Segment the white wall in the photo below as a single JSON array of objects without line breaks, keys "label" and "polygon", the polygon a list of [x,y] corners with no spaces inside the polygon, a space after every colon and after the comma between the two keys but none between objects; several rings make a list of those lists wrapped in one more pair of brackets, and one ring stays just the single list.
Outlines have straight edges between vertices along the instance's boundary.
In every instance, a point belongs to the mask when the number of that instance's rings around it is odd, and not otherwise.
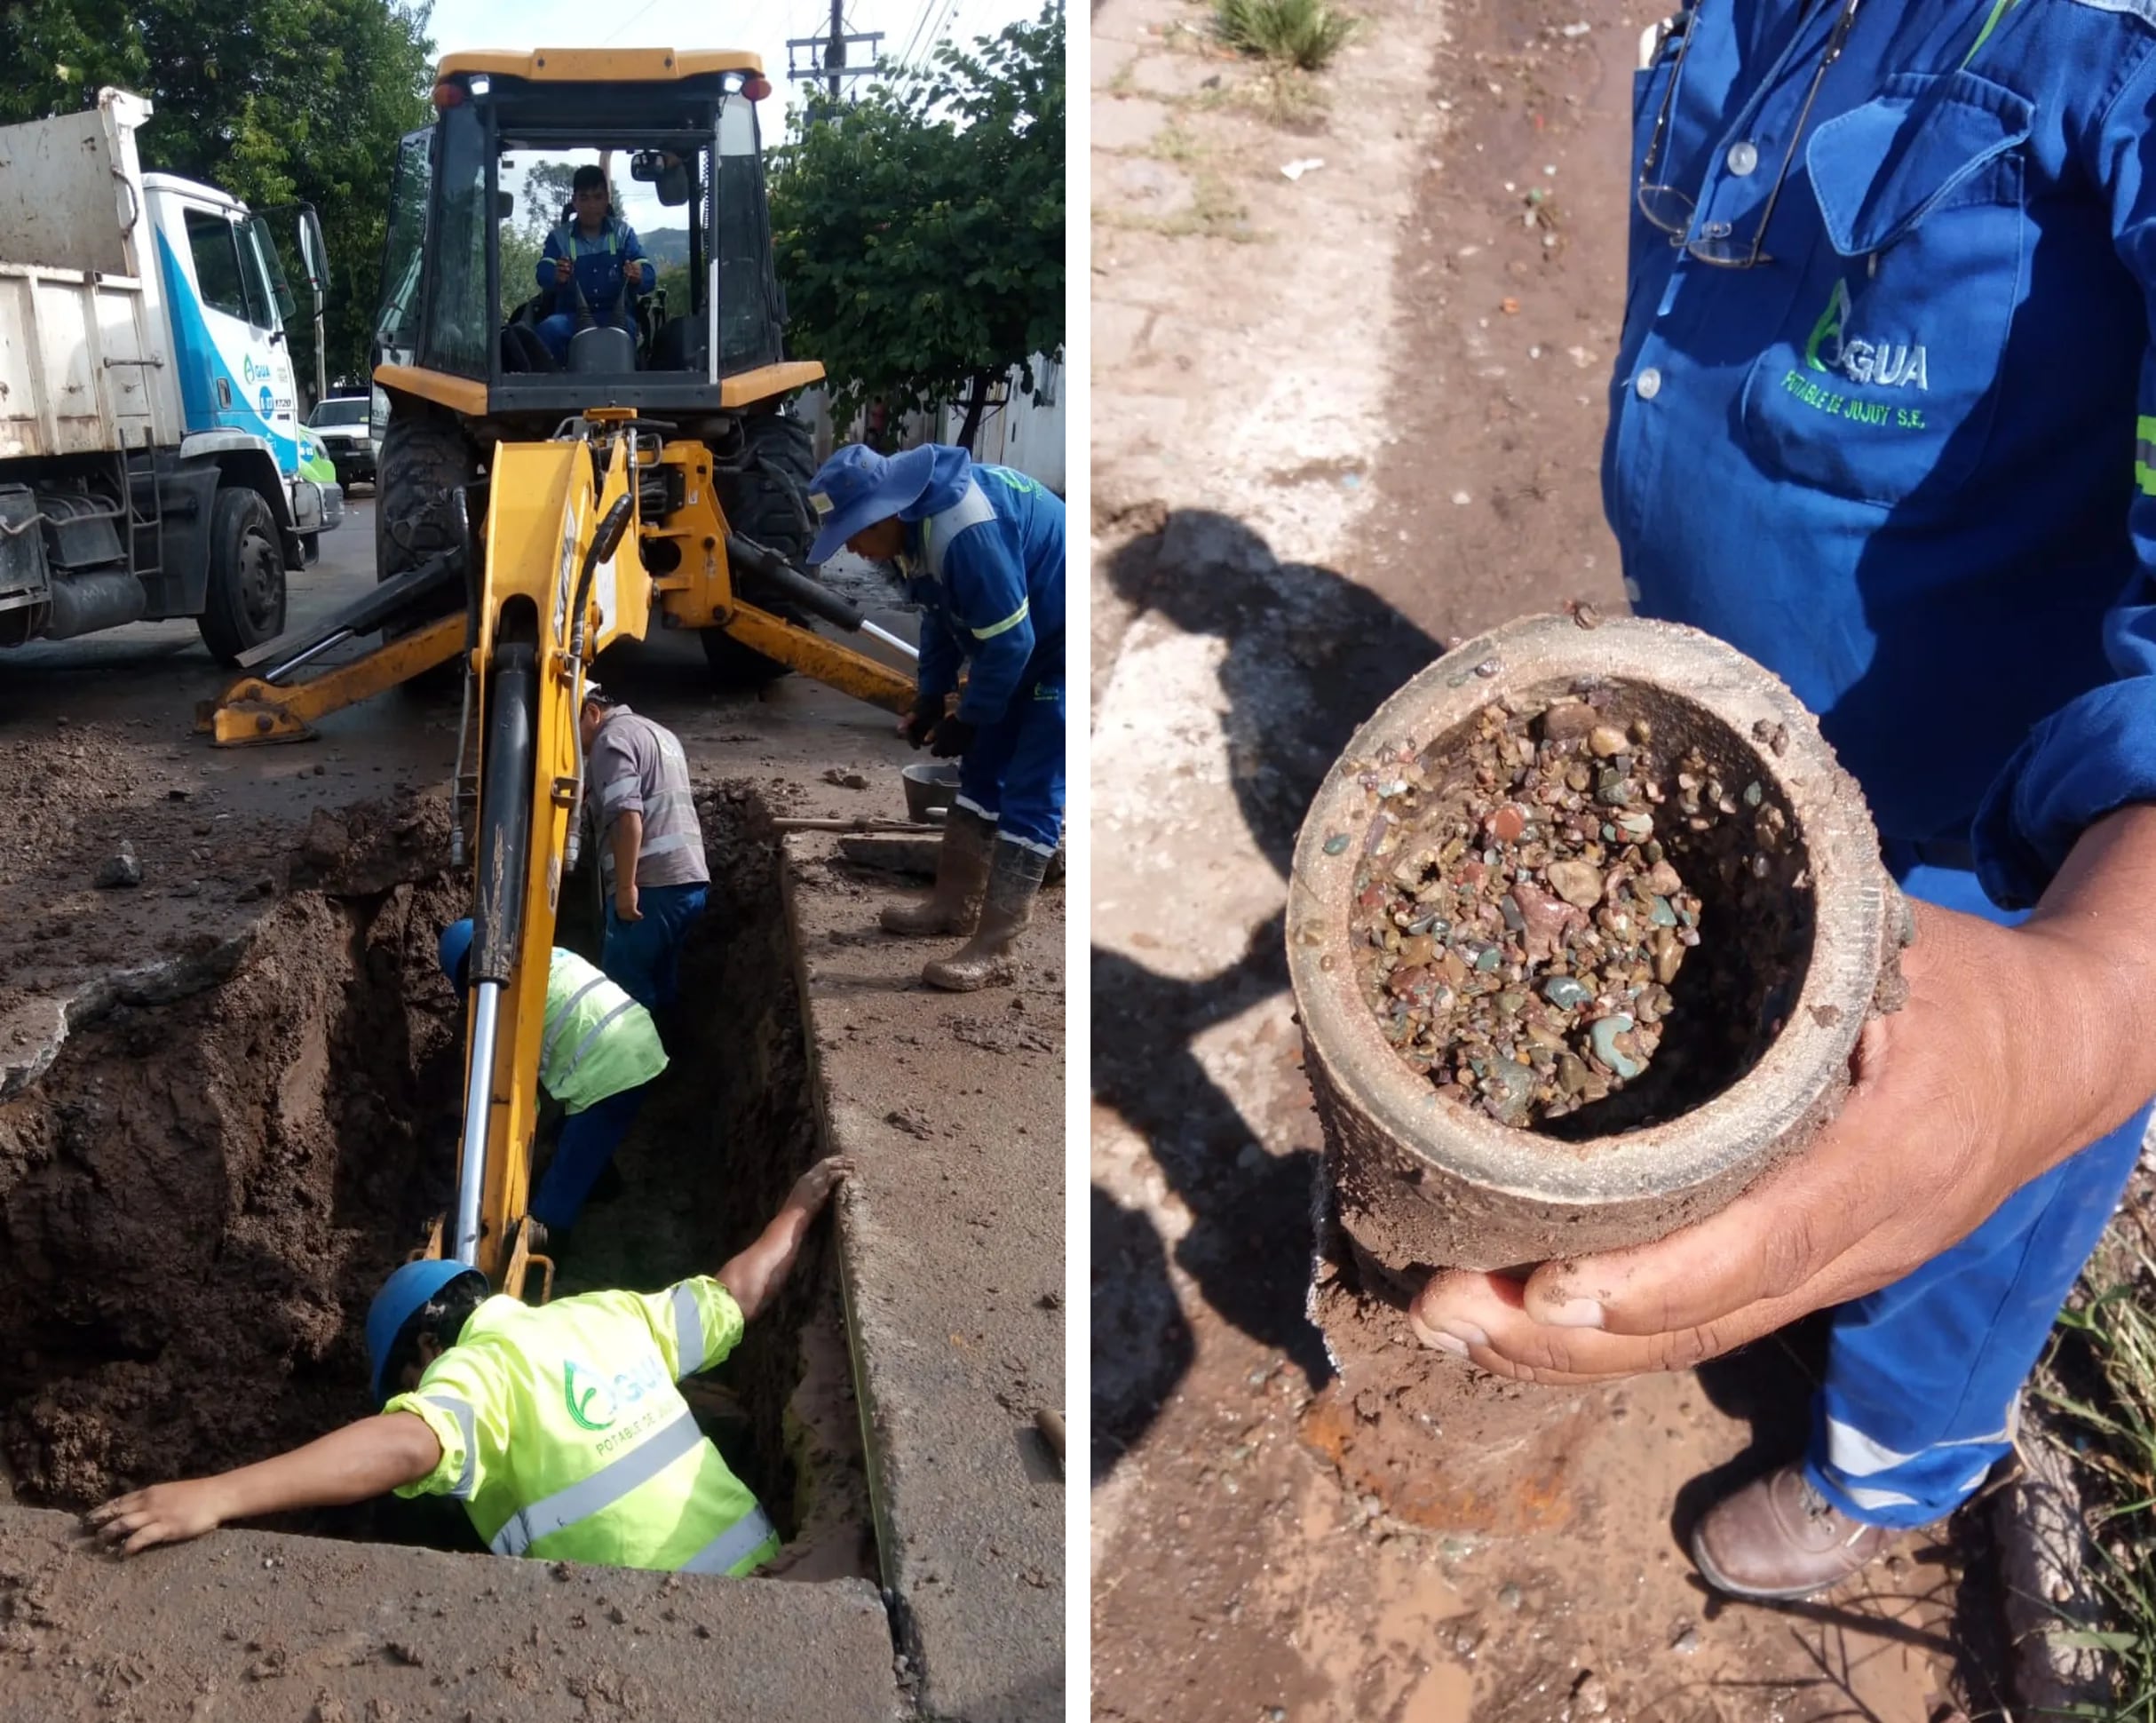
[{"label": "white wall", "polygon": [[[1051,361],[1036,356],[1033,369],[1037,394],[1030,399],[1020,392],[1020,373],[1014,369],[985,413],[971,452],[976,459],[1022,471],[1060,496],[1066,491],[1065,367],[1060,356]],[[932,414],[908,413],[899,424],[896,447],[909,448],[931,441],[955,443],[965,416],[963,408],[945,408]],[[811,427],[820,461],[840,443],[860,438],[862,423],[858,419],[841,434],[830,423],[826,392],[815,389],[801,395],[797,410]]]}]

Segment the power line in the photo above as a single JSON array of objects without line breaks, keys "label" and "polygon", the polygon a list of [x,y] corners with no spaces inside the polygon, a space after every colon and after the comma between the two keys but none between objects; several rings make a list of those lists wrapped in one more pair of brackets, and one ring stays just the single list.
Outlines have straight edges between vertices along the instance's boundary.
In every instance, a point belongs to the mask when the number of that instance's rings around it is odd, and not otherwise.
[{"label": "power line", "polygon": [[654,8],[658,0],[646,0],[646,4],[638,9],[630,17],[602,40],[600,46],[609,44],[638,21]]}]

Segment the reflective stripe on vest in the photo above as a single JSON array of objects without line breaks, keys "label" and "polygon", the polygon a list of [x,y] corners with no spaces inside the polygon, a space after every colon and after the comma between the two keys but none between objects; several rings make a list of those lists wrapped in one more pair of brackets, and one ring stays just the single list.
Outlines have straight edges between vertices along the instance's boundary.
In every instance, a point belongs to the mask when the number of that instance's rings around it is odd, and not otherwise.
[{"label": "reflective stripe on vest", "polygon": [[[562,255],[574,264],[577,257],[572,246],[578,236],[576,224],[565,222],[556,231],[558,242],[562,249]],[[606,255],[612,257],[617,251],[617,230],[614,221],[610,217],[603,226],[602,234],[606,245]],[[585,255],[598,255],[595,250],[587,251]]]},{"label": "reflective stripe on vest", "polygon": [[475,1415],[472,1407],[461,1399],[444,1394],[429,1394],[422,1397],[429,1403],[449,1414],[458,1425],[464,1452],[464,1462],[457,1480],[446,1493],[456,1499],[468,1500],[472,1495],[477,1462]]},{"label": "reflective stripe on vest", "polygon": [[685,1562],[678,1570],[685,1573],[725,1574],[768,1540],[778,1536],[777,1528],[760,1505]]},{"label": "reflective stripe on vest", "polygon": [[625,996],[601,1018],[586,1034],[572,1052],[561,1076],[565,1084],[575,1072],[584,1055],[610,1025],[630,1011],[639,1009],[634,998]]},{"label": "reflective stripe on vest", "polygon": [[677,1381],[700,1371],[705,1356],[701,1320],[694,1292],[686,1284],[678,1284],[671,1290],[670,1302],[676,1330],[678,1359]]},{"label": "reflective stripe on vest", "polygon": [[[545,1080],[550,1074],[558,1077],[567,1077],[567,1071],[552,1072],[553,1055],[560,1040],[573,1022],[575,1007],[586,996],[609,982],[602,972],[585,981],[558,1010],[548,1012],[541,1053],[541,1076],[551,1093],[555,1084]],[[569,1062],[571,1069],[575,1061],[574,1055]]]},{"label": "reflective stripe on vest", "polygon": [[654,1024],[626,990],[578,955],[557,947],[551,954],[544,1028],[541,1049],[540,1080],[546,1092],[574,1114],[654,1079],[666,1068],[667,1060]]},{"label": "reflective stripe on vest", "polygon": [[634,1448],[583,1480],[515,1513],[490,1541],[494,1553],[523,1556],[538,1540],[575,1525],[617,1502],[700,1446],[704,1440],[692,1415],[686,1410]]},{"label": "reflective stripe on vest", "polygon": [[944,558],[947,546],[961,532],[974,526],[993,522],[996,518],[995,511],[977,480],[969,475],[967,488],[956,504],[923,519],[921,523],[922,555],[931,577],[941,581]]}]

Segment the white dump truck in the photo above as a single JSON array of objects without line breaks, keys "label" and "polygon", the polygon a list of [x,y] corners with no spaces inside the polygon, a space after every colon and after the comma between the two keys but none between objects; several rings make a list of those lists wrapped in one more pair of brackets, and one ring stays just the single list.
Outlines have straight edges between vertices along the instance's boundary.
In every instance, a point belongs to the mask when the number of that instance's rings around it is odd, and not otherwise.
[{"label": "white dump truck", "polygon": [[[194,617],[210,652],[227,664],[284,631],[287,570],[309,564],[344,512],[340,488],[308,474],[327,471],[301,422],[287,332],[297,310],[265,215],[207,186],[140,170],[134,134],[153,112],[147,100],[107,88],[91,110],[0,128],[0,647],[75,637],[139,621]],[[297,250],[318,320],[328,268],[313,210],[296,205]]]}]

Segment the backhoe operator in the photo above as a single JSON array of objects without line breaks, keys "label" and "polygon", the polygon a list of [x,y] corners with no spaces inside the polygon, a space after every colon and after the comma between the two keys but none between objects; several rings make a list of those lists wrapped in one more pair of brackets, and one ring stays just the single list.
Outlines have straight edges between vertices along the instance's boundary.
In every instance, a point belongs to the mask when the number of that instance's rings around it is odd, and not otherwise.
[{"label": "backhoe operator", "polygon": [[632,227],[614,212],[606,174],[598,166],[587,164],[577,168],[572,180],[573,220],[566,220],[548,234],[535,273],[539,288],[553,296],[554,311],[539,322],[537,333],[559,364],[567,365],[570,342],[576,330],[577,290],[579,287],[597,324],[632,327],[626,314],[630,303],[655,285],[655,272]]},{"label": "backhoe operator", "polygon": [[200,1536],[226,1522],[297,1509],[348,1505],[386,1492],[454,1497],[494,1553],[661,1570],[745,1575],[779,1553],[779,1530],[699,1427],[675,1384],[724,1360],[791,1270],[809,1227],[852,1166],[834,1156],[812,1166],[757,1240],[712,1275],[689,1278],[657,1294],[593,1291],[535,1307],[489,1291],[479,1270],[440,1259],[408,1263],[393,1272],[374,1300],[366,1325],[375,1399],[384,1409],[287,1454],[211,1477],[157,1484],[103,1504],[86,1517],[99,1536],[126,1554]]}]

